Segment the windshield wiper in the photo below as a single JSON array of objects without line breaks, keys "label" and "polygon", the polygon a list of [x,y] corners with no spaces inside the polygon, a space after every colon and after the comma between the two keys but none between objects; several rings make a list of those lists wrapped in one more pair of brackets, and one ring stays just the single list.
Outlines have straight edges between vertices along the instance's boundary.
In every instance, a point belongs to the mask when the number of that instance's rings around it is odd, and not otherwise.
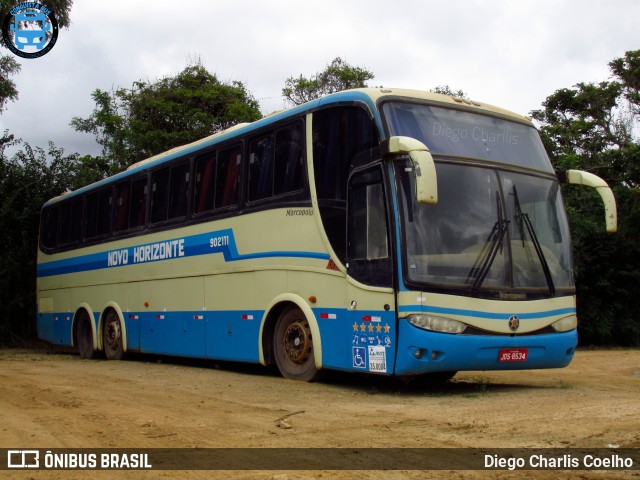
[{"label": "windshield wiper", "polygon": [[503,217],[500,199],[498,190],[496,193],[496,201],[498,217],[484,245],[474,263],[468,275],[466,283],[468,284],[473,278],[473,284],[471,287],[471,292],[476,292],[481,286],[489,272],[498,252],[502,250],[503,240],[508,228],[510,222]]},{"label": "windshield wiper", "polygon": [[516,217],[519,222],[519,227],[523,243],[524,245],[523,223],[529,234],[542,267],[551,297],[555,294],[555,287],[549,266],[532,223],[528,214],[522,212],[515,184],[513,187],[514,202],[516,210]]}]

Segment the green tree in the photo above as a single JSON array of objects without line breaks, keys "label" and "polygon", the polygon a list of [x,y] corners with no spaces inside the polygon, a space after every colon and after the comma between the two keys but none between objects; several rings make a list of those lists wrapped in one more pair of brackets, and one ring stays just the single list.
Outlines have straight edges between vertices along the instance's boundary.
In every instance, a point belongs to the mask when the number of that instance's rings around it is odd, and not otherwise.
[{"label": "green tree", "polygon": [[18,98],[18,91],[14,82],[9,77],[16,74],[20,71],[21,66],[11,55],[0,55],[0,114],[5,110],[7,102],[12,101],[16,101]]},{"label": "green tree", "polygon": [[578,169],[590,171],[605,179],[613,189],[617,200],[619,231],[614,235],[604,234],[602,209],[598,195],[590,189],[567,185],[562,186],[572,230],[581,342],[585,344],[640,344],[640,323],[636,314],[640,308],[640,214],[640,146],[638,137],[640,124],[640,50],[627,52],[624,57],[610,61],[612,79],[598,83],[580,83],[573,87],[558,90],[543,102],[542,109],[531,112],[534,119],[540,122],[542,137],[557,170]]},{"label": "green tree", "polygon": [[[47,150],[33,147],[17,139],[6,130],[0,139],[0,232],[0,248],[3,253],[0,257],[0,345],[35,338],[35,290],[37,242],[40,210],[45,201],[73,187],[78,159],[77,154],[65,155],[63,150],[50,142]],[[6,154],[7,148],[20,149],[9,159]]]},{"label": "green tree", "polygon": [[294,105],[299,105],[332,93],[347,89],[367,87],[366,82],[374,78],[374,74],[365,68],[350,65],[344,61],[338,56],[322,71],[308,78],[305,77],[301,74],[298,78],[290,77],[285,81],[285,85],[282,90],[282,94],[288,101]]},{"label": "green tree", "polygon": [[[6,108],[7,102],[18,100],[18,91],[14,81],[9,78],[20,72],[21,67],[12,54],[5,55],[0,54],[0,115]],[[70,12],[73,4],[73,0],[48,0],[47,7],[51,10],[57,21],[59,28],[67,28],[70,24]],[[5,15],[17,4],[10,0],[0,0],[0,21],[4,22]],[[0,46],[6,48],[5,42],[0,41]]]},{"label": "green tree", "polygon": [[98,89],[93,92],[92,97],[95,103],[94,112],[87,118],[74,117],[70,125],[78,131],[94,134],[98,143],[102,146],[102,158],[92,159],[104,169],[106,174],[118,172],[138,161],[178,146],[195,141],[225,129],[237,123],[255,121],[261,117],[257,102],[242,83],[236,81],[228,83],[221,82],[200,64],[191,64],[174,77],[165,77],[154,82],[136,81],[130,89],[118,88],[109,92]]}]

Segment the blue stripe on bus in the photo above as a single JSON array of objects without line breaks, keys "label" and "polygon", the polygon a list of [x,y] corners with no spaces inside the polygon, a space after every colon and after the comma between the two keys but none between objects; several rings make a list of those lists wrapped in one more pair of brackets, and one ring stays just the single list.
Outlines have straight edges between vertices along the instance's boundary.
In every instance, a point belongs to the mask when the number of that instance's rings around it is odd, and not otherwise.
[{"label": "blue stripe on bus", "polygon": [[570,307],[546,311],[527,313],[501,313],[449,308],[424,305],[407,305],[398,307],[400,312],[411,312],[428,313],[463,316],[495,320],[502,320],[516,314],[522,320],[543,318],[561,315],[576,314],[576,307]]},{"label": "blue stripe on bus", "polygon": [[265,258],[306,258],[322,260],[329,260],[330,256],[326,253],[301,251],[271,251],[242,254],[238,252],[232,228],[223,230],[138,245],[39,264],[37,271],[37,277],[44,277],[140,264],[218,253],[222,252],[225,262]]}]

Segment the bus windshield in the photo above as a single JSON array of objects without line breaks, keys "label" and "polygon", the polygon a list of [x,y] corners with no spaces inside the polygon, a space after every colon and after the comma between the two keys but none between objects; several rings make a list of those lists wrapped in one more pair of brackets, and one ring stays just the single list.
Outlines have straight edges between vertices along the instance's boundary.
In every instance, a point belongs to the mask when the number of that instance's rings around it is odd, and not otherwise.
[{"label": "bus windshield", "polygon": [[391,136],[408,136],[421,141],[429,148],[432,154],[442,154],[459,157],[474,158],[502,163],[512,164],[552,173],[553,169],[537,132],[532,126],[489,116],[471,113],[466,111],[437,107],[418,103],[388,102],[383,105],[383,111]]},{"label": "bus windshield", "polygon": [[500,292],[506,298],[525,299],[535,295],[544,297],[570,293],[573,289],[572,265],[568,224],[564,213],[559,186],[556,180],[468,164],[437,162],[439,200],[437,205],[418,204],[415,200],[412,170],[408,162],[396,162],[396,173],[399,193],[402,205],[405,249],[406,280],[420,289],[427,285],[461,289],[483,297],[488,292]]}]

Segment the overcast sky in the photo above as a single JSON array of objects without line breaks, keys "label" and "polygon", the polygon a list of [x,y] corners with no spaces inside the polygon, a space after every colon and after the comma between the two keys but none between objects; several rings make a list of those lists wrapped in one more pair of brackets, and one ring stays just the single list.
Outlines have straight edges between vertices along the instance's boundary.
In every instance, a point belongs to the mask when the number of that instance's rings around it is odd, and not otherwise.
[{"label": "overcast sky", "polygon": [[[640,49],[640,0],[327,0],[314,2],[297,0],[193,0],[181,2],[157,0],[74,0],[70,28],[60,30],[57,45],[46,55],[36,59],[19,59],[23,70],[13,77],[20,95],[0,117],[0,126],[33,145],[45,147],[49,139],[68,153],[95,154],[101,152],[92,135],[77,133],[68,124],[73,116],[88,117],[94,106],[90,93],[97,88],[128,87],[138,79],[150,81],[180,72],[191,59],[199,57],[206,68],[221,80],[241,80],[258,101],[264,114],[284,107],[281,90],[288,76],[311,75],[322,70],[338,55],[353,66],[365,67],[375,74],[372,85],[429,90],[442,84],[465,91],[472,99],[501,106],[524,115],[539,107],[544,99],[559,88],[570,87],[579,82],[598,82],[609,79],[608,62],[630,50]],[[4,47],[1,53],[13,55]]]}]

